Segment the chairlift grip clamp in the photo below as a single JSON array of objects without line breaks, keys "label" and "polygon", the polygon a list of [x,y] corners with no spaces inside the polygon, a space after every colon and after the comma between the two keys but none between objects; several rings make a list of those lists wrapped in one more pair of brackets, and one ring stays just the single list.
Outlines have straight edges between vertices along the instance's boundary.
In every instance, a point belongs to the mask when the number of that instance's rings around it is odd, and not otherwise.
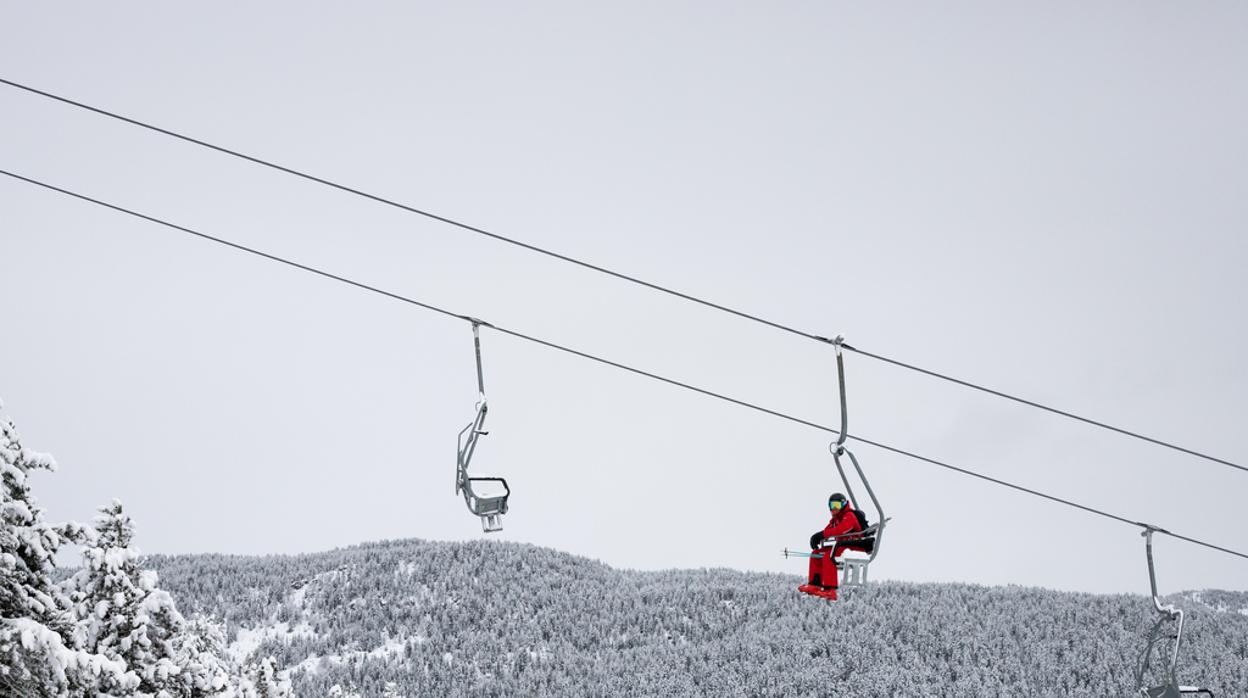
[{"label": "chairlift grip clamp", "polygon": [[492,328],[496,327],[488,322],[469,315],[458,315],[457,317],[462,320],[469,322],[474,326],[474,329],[479,326],[484,326]]},{"label": "chairlift grip clamp", "polygon": [[842,347],[849,347],[845,342],[845,338],[843,333],[839,333],[830,339],[826,337],[818,335],[810,335],[815,339],[822,342],[833,345],[838,355],[841,353]]}]

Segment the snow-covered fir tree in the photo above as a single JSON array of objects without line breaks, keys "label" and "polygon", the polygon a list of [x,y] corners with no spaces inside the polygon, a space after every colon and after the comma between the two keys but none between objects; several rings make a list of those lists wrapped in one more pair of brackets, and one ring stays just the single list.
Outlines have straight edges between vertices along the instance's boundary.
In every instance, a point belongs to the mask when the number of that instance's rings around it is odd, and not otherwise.
[{"label": "snow-covered fir tree", "polygon": [[258,663],[248,666],[239,685],[239,698],[293,698],[294,694],[288,672],[279,670],[276,661],[273,657],[267,657]]},{"label": "snow-covered fir tree", "polygon": [[194,698],[206,698],[210,696],[222,698],[233,698],[236,694],[230,666],[223,658],[225,654],[225,633],[221,624],[202,614],[195,614],[186,620],[175,638],[173,662],[181,669],[180,677],[187,696]]},{"label": "snow-covered fir tree", "polygon": [[[0,419],[0,697],[119,698],[285,698],[292,695],[288,674],[270,657],[241,671],[226,660],[225,632],[223,626],[201,613],[185,620],[168,592],[158,588],[158,573],[143,568],[134,540],[134,524],[118,500],[101,507],[92,527],[72,523],[56,526],[45,522],[30,489],[29,476],[32,471],[56,469],[52,458],[23,447],[11,420]],[[58,584],[54,580],[56,554],[67,543],[82,545],[83,568]]]},{"label": "snow-covered fir tree", "polygon": [[134,525],[121,502],[116,500],[102,507],[93,528],[78,533],[78,542],[83,543],[83,568],[63,584],[74,603],[83,645],[90,650],[125,663],[140,680],[134,695],[160,698],[284,698],[291,695],[288,674],[279,670],[273,657],[239,672],[226,659],[225,631],[221,624],[200,613],[187,619],[180,613],[171,595],[158,587],[158,573],[142,568],[139,550],[134,546]]},{"label": "snow-covered fir tree", "polygon": [[139,551],[133,547],[134,527],[119,500],[102,507],[95,521],[95,529],[83,551],[83,567],[67,585],[76,604],[77,614],[83,621],[84,644],[87,649],[126,663],[140,678],[140,691],[156,695],[163,691],[172,695],[184,695],[181,668],[175,662],[175,639],[184,622],[170,595],[156,587],[157,573],[142,569],[138,561]]},{"label": "snow-covered fir tree", "polygon": [[0,696],[80,696],[100,693],[122,695],[136,688],[140,680],[120,661],[83,649],[70,599],[52,580],[55,556],[64,541],[63,533],[82,530],[74,525],[61,530],[45,522],[30,489],[29,476],[32,471],[56,469],[53,459],[23,447],[12,420],[0,417]]}]

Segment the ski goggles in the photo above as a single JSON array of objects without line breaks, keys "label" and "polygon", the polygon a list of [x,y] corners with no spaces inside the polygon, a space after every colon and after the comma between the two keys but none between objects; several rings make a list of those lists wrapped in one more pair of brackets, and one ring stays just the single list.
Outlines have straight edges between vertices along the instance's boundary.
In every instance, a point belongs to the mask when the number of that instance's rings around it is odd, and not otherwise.
[{"label": "ski goggles", "polygon": [[845,503],[839,500],[830,500],[829,503],[829,508],[834,511],[839,510],[843,508]]}]

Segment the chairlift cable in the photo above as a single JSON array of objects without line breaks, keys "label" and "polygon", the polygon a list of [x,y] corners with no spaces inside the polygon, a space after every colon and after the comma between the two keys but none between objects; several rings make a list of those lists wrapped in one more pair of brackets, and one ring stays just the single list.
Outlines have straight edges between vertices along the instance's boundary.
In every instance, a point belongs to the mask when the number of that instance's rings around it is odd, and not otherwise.
[{"label": "chairlift cable", "polygon": [[[652,282],[493,232],[444,216],[266,160],[189,136],[142,121],[0,77],[2,84],[212,150],[430,219],[578,266],[792,334],[823,343],[831,343],[827,338]],[[1169,442],[984,386],[848,345],[843,345],[845,349],[873,359],[1054,414],[1212,462],[1247,472],[1248,467]]]},{"label": "chairlift cable", "polygon": [[1023,398],[1012,395],[951,376],[860,349],[849,345],[843,345],[846,350],[893,365],[1025,405],[1120,434],[1243,471],[1248,472],[1248,467],[1152,437],[1085,417]]},{"label": "chairlift cable", "polygon": [[[284,258],[204,233],[31,178],[0,169],[0,174],[52,191],[141,219],[267,259],[463,321],[480,325],[510,336],[717,399],[731,403],[831,434],[840,434],[836,429],[746,401],[581,351],[510,329],[485,323],[473,317],[452,312],[445,309]],[[848,435],[852,439],[900,455],[1080,510],[1134,526],[1154,529],[1158,533],[1248,560],[1248,554],[1175,533],[1069,500],[953,465],[860,436]]]},{"label": "chairlift cable", "polygon": [[[604,274],[812,340],[829,343],[827,338],[620,272],[474,226],[412,206],[240,152],[16,82],[0,78],[0,83],[219,152],[412,213]],[[1188,448],[990,388],[845,344],[844,349],[893,365],[1078,421],[1186,454],[1247,472],[1247,467]]]}]

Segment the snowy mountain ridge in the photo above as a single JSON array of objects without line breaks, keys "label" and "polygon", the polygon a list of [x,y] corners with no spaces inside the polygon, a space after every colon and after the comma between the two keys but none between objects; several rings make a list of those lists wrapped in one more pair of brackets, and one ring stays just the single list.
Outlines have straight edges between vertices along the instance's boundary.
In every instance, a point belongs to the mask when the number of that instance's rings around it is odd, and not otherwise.
[{"label": "snowy mountain ridge", "polygon": [[1221,613],[1238,613],[1242,615],[1248,615],[1248,592],[1238,591],[1212,590],[1193,591],[1183,592],[1164,598],[1168,602],[1174,603],[1182,607],[1197,605]]},{"label": "snowy mountain ridge", "polygon": [[[532,545],[483,541],[448,543],[414,540],[373,543],[311,555],[254,557],[207,555],[142,558],[133,546],[134,525],[118,500],[102,506],[92,525],[48,523],[32,497],[29,473],[54,469],[52,459],[24,447],[11,420],[0,423],[0,684],[0,695],[73,697],[88,695],[205,698],[484,696],[522,695],[811,696],[838,693],[847,683],[856,696],[1126,695],[1132,691],[1144,633],[1154,617],[1151,601],[1141,596],[1074,594],[1027,588],[887,582],[846,593],[835,605],[795,592],[798,576],[717,569],[636,572]],[[1248,597],[1242,592],[1206,590],[1175,596],[1189,619],[1179,680],[1212,688],[1218,695],[1245,695],[1248,673]],[[81,547],[82,569],[58,569],[57,553],[68,544]]]},{"label": "snowy mountain ridge", "polygon": [[[1136,660],[1154,613],[1145,596],[1077,594],[1030,588],[884,582],[854,592],[835,605],[796,593],[797,576],[718,570],[629,571],[532,545],[481,541],[450,543],[409,540],[374,543],[312,555],[249,557],[213,555],[148,558],[184,613],[207,613],[225,621],[231,654],[239,661],[272,655],[290,672],[297,696],[327,696],[335,685],[371,695],[826,695],[830,681],[853,679],[856,695],[902,696],[1053,695],[1089,696],[1125,695],[1133,689]],[[1179,679],[1210,686],[1221,695],[1248,694],[1248,592],[1202,590],[1169,597],[1189,614]]]}]

